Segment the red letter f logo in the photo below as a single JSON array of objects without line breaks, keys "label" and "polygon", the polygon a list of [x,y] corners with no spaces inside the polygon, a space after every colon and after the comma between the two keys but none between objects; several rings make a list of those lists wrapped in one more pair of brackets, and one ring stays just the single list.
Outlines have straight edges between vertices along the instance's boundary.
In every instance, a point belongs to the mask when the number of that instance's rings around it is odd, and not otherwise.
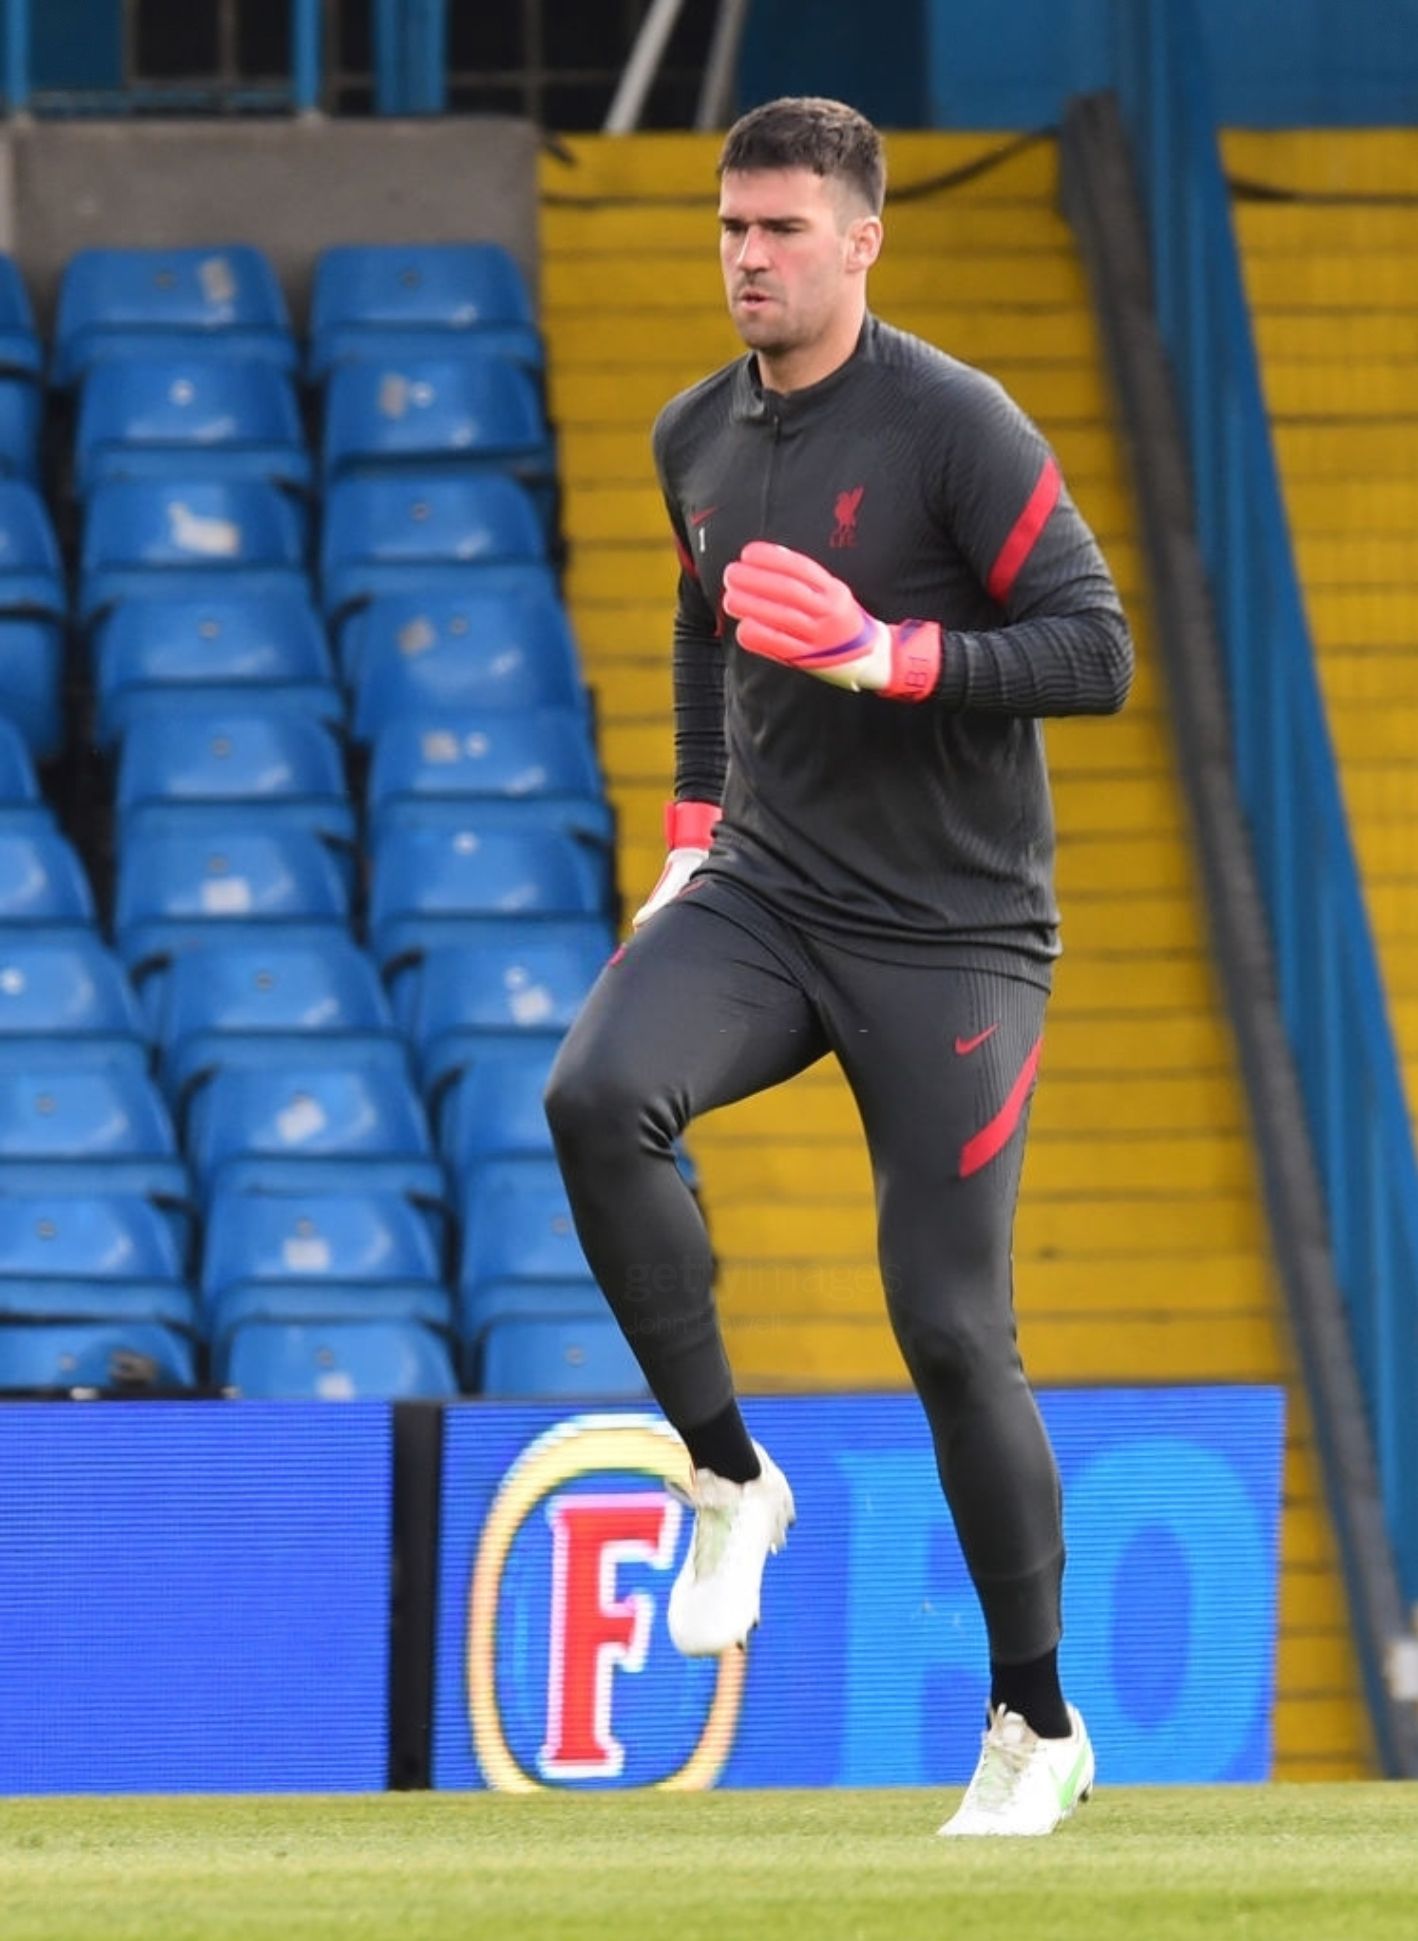
[{"label": "red letter f logo", "polygon": [[543,1776],[557,1779],[615,1777],[624,1769],[624,1748],[611,1733],[612,1672],[639,1672],[645,1663],[652,1621],[652,1600],[640,1593],[617,1599],[614,1580],[621,1561],[643,1561],[662,1571],[673,1563],[681,1515],[681,1504],[661,1492],[600,1495],[576,1494],[552,1498],[546,1508],[553,1535],[553,1575],[546,1739],[537,1761]]}]

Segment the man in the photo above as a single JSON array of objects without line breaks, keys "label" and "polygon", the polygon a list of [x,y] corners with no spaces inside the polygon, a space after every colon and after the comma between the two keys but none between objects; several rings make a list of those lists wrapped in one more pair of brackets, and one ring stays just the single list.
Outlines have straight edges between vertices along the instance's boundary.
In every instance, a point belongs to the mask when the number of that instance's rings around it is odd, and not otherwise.
[{"label": "man", "polygon": [[1041,436],[992,380],[870,316],[865,281],[883,243],[884,164],[877,131],[840,102],[788,98],[754,110],[729,130],[720,159],[721,256],[729,309],[749,354],[671,401],[653,429],[654,454],[682,567],[674,632],[676,778],[664,871],[561,1048],[547,1092],[548,1115],[584,1250],[666,1416],[688,1445],[696,1529],[667,1614],[679,1650],[706,1655],[743,1643],[758,1620],[762,1568],[794,1517],[790,1486],[741,1421],[714,1308],[708,1236],[672,1151],[690,1118],[785,1080],[831,1050],[841,1062],[861,1113],[876,1181],[879,1259],[891,1321],[932,1430],[939,1473],[987,1624],[992,1694],[979,1765],[947,1834],[1047,1834],[1092,1790],[1093,1757],[1082,1718],[1064,1702],[1057,1670],[1063,1549],[1057,1469],[1016,1349],[1010,1258],[1013,1214],[1057,931],[1041,716],[1117,711],[1131,681],[1131,641],[1110,576]]}]

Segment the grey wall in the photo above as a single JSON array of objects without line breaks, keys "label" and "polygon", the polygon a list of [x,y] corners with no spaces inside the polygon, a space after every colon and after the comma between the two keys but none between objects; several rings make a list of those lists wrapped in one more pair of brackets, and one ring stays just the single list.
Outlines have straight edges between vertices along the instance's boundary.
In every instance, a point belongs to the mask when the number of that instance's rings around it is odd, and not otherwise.
[{"label": "grey wall", "polygon": [[529,122],[502,117],[356,122],[311,117],[297,120],[6,123],[0,141],[0,246],[16,255],[33,297],[41,328],[48,329],[62,264],[80,246],[249,242],[267,250],[285,287],[298,329],[303,324],[312,262],[322,248],[339,242],[497,240],[511,249],[536,287],[536,131]]}]

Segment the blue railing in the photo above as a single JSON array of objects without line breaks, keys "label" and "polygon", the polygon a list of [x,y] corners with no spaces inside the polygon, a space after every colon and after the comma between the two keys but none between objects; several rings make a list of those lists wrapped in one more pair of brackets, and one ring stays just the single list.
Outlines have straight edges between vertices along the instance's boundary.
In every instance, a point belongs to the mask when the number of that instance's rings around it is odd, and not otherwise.
[{"label": "blue railing", "polygon": [[1224,648],[1237,776],[1270,922],[1281,1008],[1300,1079],[1326,1202],[1336,1272],[1347,1304],[1359,1373],[1368,1401],[1388,1527],[1405,1597],[1418,1601],[1418,1163],[1375,951],[1350,838],[1286,521],[1210,101],[1210,84],[1193,0],[1119,0],[1119,88],[1149,219],[1156,305],[1177,383],[1190,451],[1197,525]]}]

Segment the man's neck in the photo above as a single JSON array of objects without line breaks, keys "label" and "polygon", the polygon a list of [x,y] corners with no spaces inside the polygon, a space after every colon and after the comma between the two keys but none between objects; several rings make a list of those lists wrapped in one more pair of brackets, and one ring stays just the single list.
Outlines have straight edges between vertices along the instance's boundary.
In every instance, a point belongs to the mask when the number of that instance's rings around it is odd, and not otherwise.
[{"label": "man's neck", "polygon": [[802,390],[830,376],[852,357],[859,341],[865,315],[864,307],[846,327],[834,331],[831,337],[772,360],[762,352],[757,353],[758,375],[763,389],[781,394]]}]

